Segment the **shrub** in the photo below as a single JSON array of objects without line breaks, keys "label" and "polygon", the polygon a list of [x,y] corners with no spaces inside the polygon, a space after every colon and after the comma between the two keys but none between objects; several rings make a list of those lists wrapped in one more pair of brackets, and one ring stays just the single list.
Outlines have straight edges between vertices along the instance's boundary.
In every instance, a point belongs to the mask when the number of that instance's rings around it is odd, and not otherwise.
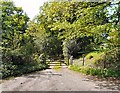
[{"label": "shrub", "polygon": [[82,67],[75,65],[71,65],[73,66],[69,66],[69,69],[79,72],[83,73],[89,75],[87,74],[94,75],[105,77],[120,77],[120,71],[111,69],[105,69],[107,68],[104,69],[96,68],[85,66],[80,66]]},{"label": "shrub", "polygon": [[38,71],[44,69],[48,67],[48,65],[44,64],[36,64],[38,63],[34,64],[36,63],[32,63],[21,65],[13,65],[13,63],[11,62],[7,63],[3,63],[0,69],[1,71],[1,75],[0,73],[1,76],[0,77],[5,78],[11,76],[16,76],[28,73],[35,71]]},{"label": "shrub", "polygon": [[96,60],[95,64],[97,67],[110,69],[119,70],[120,70],[120,49],[119,48],[115,48],[115,49],[110,50],[104,53],[104,55],[103,55],[98,59]]}]

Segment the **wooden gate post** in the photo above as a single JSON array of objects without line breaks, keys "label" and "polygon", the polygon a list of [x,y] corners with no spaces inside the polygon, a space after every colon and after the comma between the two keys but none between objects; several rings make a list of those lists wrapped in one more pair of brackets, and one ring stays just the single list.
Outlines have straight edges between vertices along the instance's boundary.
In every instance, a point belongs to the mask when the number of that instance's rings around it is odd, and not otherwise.
[{"label": "wooden gate post", "polygon": [[83,56],[83,65],[84,67],[85,59],[84,61],[85,55],[86,54],[81,55]]}]

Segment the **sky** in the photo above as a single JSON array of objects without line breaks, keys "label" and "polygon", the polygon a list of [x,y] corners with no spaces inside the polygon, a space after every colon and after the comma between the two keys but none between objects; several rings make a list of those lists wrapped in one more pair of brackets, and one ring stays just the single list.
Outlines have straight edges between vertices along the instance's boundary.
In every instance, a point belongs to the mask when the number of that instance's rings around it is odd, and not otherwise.
[{"label": "sky", "polygon": [[21,8],[25,11],[24,12],[28,13],[27,14],[30,18],[32,20],[36,14],[37,15],[39,12],[40,5],[41,7],[44,3],[45,2],[49,0],[13,0],[13,1],[17,7],[23,7]]}]

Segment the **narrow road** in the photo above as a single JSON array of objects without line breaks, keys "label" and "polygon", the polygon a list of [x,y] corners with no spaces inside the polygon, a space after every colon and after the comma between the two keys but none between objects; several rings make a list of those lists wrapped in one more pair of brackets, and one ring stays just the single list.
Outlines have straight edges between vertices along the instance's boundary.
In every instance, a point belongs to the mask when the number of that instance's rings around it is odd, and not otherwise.
[{"label": "narrow road", "polygon": [[107,81],[96,80],[88,78],[89,77],[76,72],[69,70],[64,64],[61,69],[57,70],[55,70],[51,68],[47,69],[43,71],[41,71],[27,75],[26,75],[9,80],[2,83],[0,85],[2,85],[2,91],[106,91],[119,90],[120,86],[119,82],[118,85],[112,83],[108,83]]}]

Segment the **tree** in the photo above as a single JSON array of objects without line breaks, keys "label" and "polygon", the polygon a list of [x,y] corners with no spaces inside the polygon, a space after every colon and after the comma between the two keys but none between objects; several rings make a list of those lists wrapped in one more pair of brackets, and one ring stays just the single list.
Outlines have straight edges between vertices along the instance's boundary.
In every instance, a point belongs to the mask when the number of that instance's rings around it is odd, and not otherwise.
[{"label": "tree", "polygon": [[36,52],[39,54],[43,54],[47,57],[45,58],[52,58],[59,57],[61,53],[62,49],[61,48],[61,43],[59,39],[58,41],[58,38],[54,35],[51,34],[53,33],[48,33],[47,30],[44,25],[46,24],[39,24],[32,21],[31,21],[29,25],[29,26],[28,30],[27,30],[31,37],[33,37],[36,49]]},{"label": "tree", "polygon": [[[110,2],[53,2],[51,3],[46,3],[41,9],[40,13],[36,19],[39,24],[44,24],[45,27],[47,32],[54,35],[65,43],[66,41],[66,43],[71,40],[75,40],[79,38],[92,37],[99,37],[104,33],[110,32],[109,31],[109,27],[110,29],[111,24],[108,19],[107,14],[107,8],[110,4]],[[63,50],[66,49],[65,47]]]},{"label": "tree", "polygon": [[14,49],[20,46],[22,40],[23,34],[24,34],[26,29],[27,29],[27,23],[29,19],[28,17],[23,11],[21,7],[15,7],[13,3],[14,2],[4,1],[0,4],[2,5],[1,10],[2,8],[2,13],[1,17],[2,23],[2,36],[3,42],[2,46],[6,48],[9,48]]},{"label": "tree", "polygon": [[[11,1],[1,1],[1,5],[0,8],[2,11],[1,17],[2,29],[2,40],[1,44],[2,42],[3,55],[3,59],[7,59],[8,57],[8,60],[6,61],[11,61],[16,62],[17,60],[18,59],[21,63],[21,57],[24,58],[24,57],[20,56],[25,54],[29,51],[24,51],[24,54],[22,50],[26,48],[27,49],[27,43],[30,43],[31,42],[31,38],[30,37],[26,32],[27,26],[28,28],[28,23],[29,19],[27,15],[23,11],[21,7],[15,7],[14,3]],[[32,45],[28,44],[29,47]],[[26,44],[26,47],[23,46],[25,46]],[[17,57],[18,56],[20,57]]]},{"label": "tree", "polygon": [[119,38],[120,34],[120,1],[119,1],[115,3],[113,2],[110,6],[111,11],[113,11],[113,14],[110,15],[110,20],[112,24],[111,29],[110,33],[109,31],[108,45],[112,47],[110,48],[114,48],[118,47],[119,49],[120,45],[120,42],[119,44],[120,40],[120,36]]}]

